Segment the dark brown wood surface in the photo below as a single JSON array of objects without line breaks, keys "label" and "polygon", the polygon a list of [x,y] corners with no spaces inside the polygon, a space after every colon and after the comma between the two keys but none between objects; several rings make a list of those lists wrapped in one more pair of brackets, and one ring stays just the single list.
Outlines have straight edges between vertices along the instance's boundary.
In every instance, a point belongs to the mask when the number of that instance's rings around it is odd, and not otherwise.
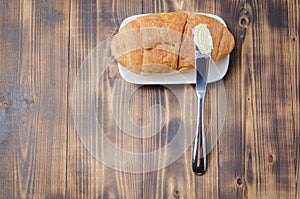
[{"label": "dark brown wood surface", "polygon": [[[59,1],[0,0],[0,198],[214,198],[228,199],[235,198],[300,198],[300,46],[300,4],[299,0],[245,1],[228,1],[220,0],[210,1],[156,0],[150,1],[142,0],[107,0],[89,1],[79,0]],[[214,131],[222,130],[222,134],[208,157],[208,170],[204,176],[195,176],[191,169],[192,147],[186,146],[188,150],[173,163],[167,167],[150,172],[138,173],[122,172],[105,165],[92,154],[83,143],[77,131],[74,119],[74,111],[82,109],[83,105],[73,106],[75,80],[85,60],[101,43],[116,33],[122,21],[127,17],[135,14],[177,11],[183,10],[194,12],[204,12],[216,14],[224,19],[235,38],[236,46],[231,56],[229,69],[222,82],[209,85],[209,94],[206,112],[207,119],[219,116],[210,109],[219,109],[218,105],[224,100],[220,94],[220,88],[224,83],[227,99],[227,112],[224,127],[218,124],[212,127]],[[180,85],[172,87],[182,95],[180,102],[171,90],[163,86],[139,86],[124,82],[119,73],[115,61],[107,67],[97,85],[95,94],[97,115],[105,133],[116,146],[131,152],[145,152],[154,151],[170,143],[181,123],[186,138],[193,133],[196,113],[194,90],[192,85]],[[155,124],[164,128],[156,136],[146,139],[138,139],[127,135],[115,124],[113,111],[124,117],[123,122],[127,121],[125,116],[130,116],[135,124],[146,125],[152,120],[149,115],[151,106],[159,104],[165,108],[153,110]],[[128,104],[123,104],[125,92],[135,90]],[[87,137],[97,147],[104,145],[97,137]],[[169,155],[164,150],[156,157],[162,161]],[[141,168],[146,169],[150,167],[146,159],[141,159]],[[91,92],[94,85],[88,85],[86,92]],[[154,131],[155,127],[142,131],[143,133]],[[87,99],[83,96],[78,99],[83,102]],[[207,127],[213,121],[207,120]],[[160,119],[165,117],[165,123]],[[133,124],[127,125],[133,128]]]}]

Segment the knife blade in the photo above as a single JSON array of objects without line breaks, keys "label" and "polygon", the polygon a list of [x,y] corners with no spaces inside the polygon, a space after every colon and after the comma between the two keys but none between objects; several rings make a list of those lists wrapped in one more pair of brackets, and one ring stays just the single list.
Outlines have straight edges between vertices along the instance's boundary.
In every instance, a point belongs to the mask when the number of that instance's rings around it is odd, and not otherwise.
[{"label": "knife blade", "polygon": [[200,175],[204,174],[206,170],[207,165],[206,164],[206,153],[204,121],[204,103],[206,91],[208,73],[210,62],[210,54],[202,54],[196,44],[195,46],[195,65],[196,71],[195,69],[196,81],[196,93],[198,98],[197,127],[195,139],[194,146],[192,161],[192,168],[195,174]]}]

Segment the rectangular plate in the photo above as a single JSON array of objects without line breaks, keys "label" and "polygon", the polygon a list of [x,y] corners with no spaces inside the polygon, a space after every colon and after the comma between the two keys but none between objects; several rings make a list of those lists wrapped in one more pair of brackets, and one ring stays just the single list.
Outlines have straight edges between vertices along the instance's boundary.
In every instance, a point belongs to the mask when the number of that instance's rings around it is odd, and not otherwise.
[{"label": "rectangular plate", "polygon": [[[134,73],[130,71],[125,67],[118,63],[119,71],[123,79],[130,83],[137,84],[146,84],[150,85],[161,84],[195,84],[196,80],[195,71],[183,72],[163,73],[163,74],[147,76]],[[229,55],[215,63],[211,63],[208,74],[208,83],[215,82],[222,79],[225,75],[228,69],[229,61],[230,56]],[[127,18],[121,23],[120,28],[121,29],[130,22],[138,18],[139,17],[148,15],[150,14],[141,14],[139,15],[135,15]],[[211,17],[216,19],[226,26],[226,24],[223,19],[216,15],[205,13],[196,13]]]}]

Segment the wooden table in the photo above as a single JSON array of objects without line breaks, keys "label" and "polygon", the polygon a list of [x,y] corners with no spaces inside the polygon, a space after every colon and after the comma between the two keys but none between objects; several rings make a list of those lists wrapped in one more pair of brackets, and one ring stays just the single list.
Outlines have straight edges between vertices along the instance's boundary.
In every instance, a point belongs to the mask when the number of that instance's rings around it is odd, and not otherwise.
[{"label": "wooden table", "polygon": [[[130,0],[123,1],[111,0],[88,1],[80,0],[60,1],[0,0],[0,194],[0,198],[210,198],[220,198],[224,199],[239,198],[300,198],[300,82],[299,57],[300,3],[296,0],[251,1],[223,0],[210,1],[156,0],[152,1]],[[227,110],[224,127],[217,126],[216,130],[221,130],[222,134],[208,157],[208,170],[204,176],[195,176],[191,170],[191,146],[184,146],[188,148],[176,161],[164,168],[150,172],[136,173],[117,171],[97,159],[84,145],[76,129],[73,113],[78,107],[72,107],[74,82],[85,59],[100,43],[116,33],[120,24],[126,17],[142,13],[178,11],[182,10],[211,13],[221,16],[226,22],[236,41],[235,49],[231,55],[229,70],[223,81],[227,97]],[[184,96],[179,100],[170,89],[164,86],[147,86],[137,87],[122,80],[118,72],[116,62],[112,62],[106,69],[96,88],[97,116],[112,143],[130,152],[147,152],[159,149],[170,142],[181,124],[186,137],[194,131],[196,109],[195,104],[190,102],[195,100],[193,85],[180,85],[175,88]],[[161,132],[149,139],[140,139],[127,136],[115,124],[112,113],[113,106],[118,107],[113,94],[117,90],[121,98],[129,88],[136,88],[129,102],[129,113],[119,108],[118,114],[125,117],[129,115],[135,124],[146,125],[149,121],[150,106],[160,104],[164,109],[155,109],[153,114],[165,114],[165,123]],[[223,100],[219,95],[220,83],[209,85],[209,98],[206,106],[214,108]],[[211,108],[206,108],[207,118],[212,118]],[[162,161],[167,154],[162,152],[158,158]],[[106,144],[96,139],[95,146]],[[148,164],[142,164],[142,168],[148,168]],[[206,125],[210,125],[213,121],[207,121]],[[156,118],[157,123],[161,123],[160,119]],[[183,104],[180,110],[179,104]]]}]

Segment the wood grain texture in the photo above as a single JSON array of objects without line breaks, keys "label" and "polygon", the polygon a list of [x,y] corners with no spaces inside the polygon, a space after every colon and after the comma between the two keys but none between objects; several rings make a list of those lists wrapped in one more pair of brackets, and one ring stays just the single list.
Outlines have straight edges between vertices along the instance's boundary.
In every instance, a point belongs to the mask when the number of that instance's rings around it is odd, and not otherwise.
[{"label": "wood grain texture", "polygon": [[0,132],[0,178],[1,185],[0,198],[39,198],[50,197],[61,198],[65,197],[66,179],[66,159],[67,115],[68,47],[69,19],[69,2],[53,1],[49,2],[39,1],[0,1],[0,41],[1,45],[0,54]]},{"label": "wood grain texture", "polygon": [[288,13],[289,11],[288,18],[289,24],[288,22],[289,48],[289,60],[291,79],[291,88],[290,92],[292,100],[292,117],[294,132],[293,137],[294,135],[295,144],[294,149],[295,173],[296,174],[295,178],[296,198],[300,198],[300,121],[300,71],[299,67],[300,63],[299,59],[300,49],[299,38],[300,40],[300,18],[299,1],[293,1],[288,4]]},{"label": "wood grain texture", "polygon": [[[242,70],[244,66],[242,62],[243,52],[248,53],[247,51],[243,51],[243,36],[245,33],[245,29],[239,26],[239,19],[241,10],[243,6],[243,1],[232,1],[226,4],[221,3],[221,1],[216,1],[216,13],[225,20],[229,28],[235,37],[235,42],[236,42],[234,51],[231,55],[230,62],[230,66],[227,74],[224,79],[227,96],[227,113],[224,128],[219,140],[219,194],[220,198],[241,198],[245,197],[243,184],[244,178],[244,171],[243,173],[244,166],[243,162],[244,158],[244,140],[245,133],[243,133],[243,122],[247,121],[243,119],[243,114],[242,109],[247,91],[243,87],[242,81],[243,82],[246,74]],[[228,15],[227,13],[233,13]]]},{"label": "wood grain texture", "polygon": [[[295,149],[296,143],[294,134],[293,119],[292,114],[285,114],[293,112],[292,108],[293,98],[290,85],[294,84],[291,72],[291,69],[295,67],[289,63],[288,55],[289,47],[289,38],[280,35],[288,35],[288,4],[283,2],[259,3],[254,2],[251,4],[245,4],[244,12],[241,18],[240,24],[246,28],[244,44],[245,53],[241,59],[244,63],[242,65],[245,76],[241,84],[246,87],[242,90],[248,90],[248,94],[243,97],[244,101],[242,110],[245,123],[243,124],[242,128],[245,135],[244,140],[245,144],[244,159],[245,190],[246,195],[261,198],[296,198],[296,180],[294,174],[295,163],[294,159],[296,155]],[[267,31],[274,33],[272,34],[263,34]],[[263,10],[269,10],[269,12],[263,12]],[[268,69],[272,65],[272,70]],[[275,191],[270,193],[270,189]]]},{"label": "wood grain texture", "polygon": [[[73,198],[143,198],[141,186],[142,180],[142,175],[119,172],[103,164],[90,154],[88,150],[81,141],[80,136],[78,136],[73,118],[70,118],[69,123],[68,172],[68,197]],[[69,96],[70,102],[72,99],[72,93],[73,83],[80,68],[85,58],[103,41],[110,37],[125,18],[134,14],[141,13],[142,9],[140,1],[128,1],[124,2],[118,1],[85,1],[80,0],[71,2],[70,52],[69,89],[70,91]],[[111,94],[115,86],[121,80],[115,63],[105,69],[103,78],[100,79],[97,87],[96,98],[99,122],[102,126],[104,132],[115,145],[130,151],[138,150],[140,143],[136,143],[135,139],[127,138],[115,124],[113,119],[111,102],[113,101]],[[103,146],[103,142],[99,136],[95,142],[97,148]],[[132,85],[122,82],[119,88],[129,89]],[[70,114],[81,107],[74,107],[69,113]],[[125,9],[128,5],[132,9]],[[107,67],[104,65],[99,65],[99,67]],[[135,103],[140,104],[141,101]],[[138,105],[137,111],[140,109]]]},{"label": "wood grain texture", "polygon": [[[170,166],[156,172],[148,173],[144,174],[144,183],[143,190],[145,198],[218,198],[218,170],[217,172],[218,164],[217,147],[214,148],[209,157],[208,160],[209,167],[205,175],[201,177],[196,177],[191,170],[192,146],[184,153],[183,156]],[[198,1],[144,1],[143,8],[144,13],[168,12],[185,10],[193,12],[201,12],[214,13],[214,3],[210,3],[210,6],[201,8],[201,3]],[[194,118],[197,113],[197,106],[191,104],[188,106],[182,108],[181,113],[174,114],[183,123],[184,134],[189,134],[194,132],[195,123],[190,119],[186,120],[186,118]],[[181,86],[179,88],[185,97],[184,99],[186,102],[195,100],[195,97],[187,93],[193,92],[193,87],[189,86]],[[209,86],[210,98],[210,103],[214,105],[217,104],[217,86],[213,85]],[[179,107],[179,105],[174,104],[174,99],[170,98],[165,102],[168,109],[172,109],[172,107]],[[155,146],[151,141],[145,141],[144,146],[145,150],[149,150]],[[175,132],[170,131],[175,124],[169,124],[170,126],[168,134],[171,134]],[[152,188],[150,184],[157,184],[161,185]],[[155,96],[160,93],[154,92],[150,94]],[[175,116],[171,113],[170,120]],[[206,127],[210,126],[207,120]],[[209,108],[206,115],[209,116]]]},{"label": "wood grain texture", "polygon": [[[127,0],[95,0],[89,1],[81,0],[59,1],[0,0],[0,183],[0,198],[221,198],[300,198],[300,79],[299,60],[300,4],[299,0],[255,1],[237,0],[229,1],[217,0],[213,1],[155,0],[151,1]],[[133,173],[137,168],[146,170],[155,167],[152,159],[145,157],[130,163],[138,167],[127,168],[133,172],[122,172],[105,165],[98,157],[104,153],[104,135],[116,146],[124,150],[135,153],[156,151],[169,144],[176,138],[179,127],[182,125],[185,140],[194,133],[196,106],[193,85],[180,85],[169,88],[162,86],[140,86],[126,83],[119,74],[116,62],[109,60],[109,64],[105,65],[100,56],[93,56],[101,47],[101,43],[116,33],[121,23],[127,17],[135,14],[171,11],[207,12],[218,15],[224,19],[235,38],[236,46],[231,56],[229,70],[222,82],[209,85],[206,108],[206,126],[215,132],[223,130],[218,142],[209,154],[207,174],[200,177],[194,175],[191,169],[192,148],[188,145],[186,151],[173,164],[158,170],[139,174]],[[74,120],[74,112],[82,109],[90,98],[83,96],[79,96],[79,104],[73,107],[75,81],[84,64],[97,66],[93,72],[98,73],[102,67],[106,69],[96,85],[81,86],[81,92],[89,92],[96,86],[95,96],[97,117],[104,133],[86,137],[86,142],[97,150],[92,154],[77,129],[78,125]],[[224,127],[220,121],[221,113],[213,110],[219,110],[224,98],[220,93],[224,83],[227,99],[227,113]],[[171,154],[164,150],[160,150],[153,160],[165,161]],[[141,139],[127,134],[134,133],[140,137],[154,132],[161,126],[159,133],[149,138]],[[212,139],[215,134],[208,134],[206,139]],[[95,78],[93,74],[85,77],[89,80]],[[162,109],[152,109],[158,103]],[[116,126],[116,118],[122,122]],[[128,93],[131,93],[130,99],[126,98]],[[136,126],[144,127],[140,131]],[[108,153],[113,157],[118,154]]]}]

